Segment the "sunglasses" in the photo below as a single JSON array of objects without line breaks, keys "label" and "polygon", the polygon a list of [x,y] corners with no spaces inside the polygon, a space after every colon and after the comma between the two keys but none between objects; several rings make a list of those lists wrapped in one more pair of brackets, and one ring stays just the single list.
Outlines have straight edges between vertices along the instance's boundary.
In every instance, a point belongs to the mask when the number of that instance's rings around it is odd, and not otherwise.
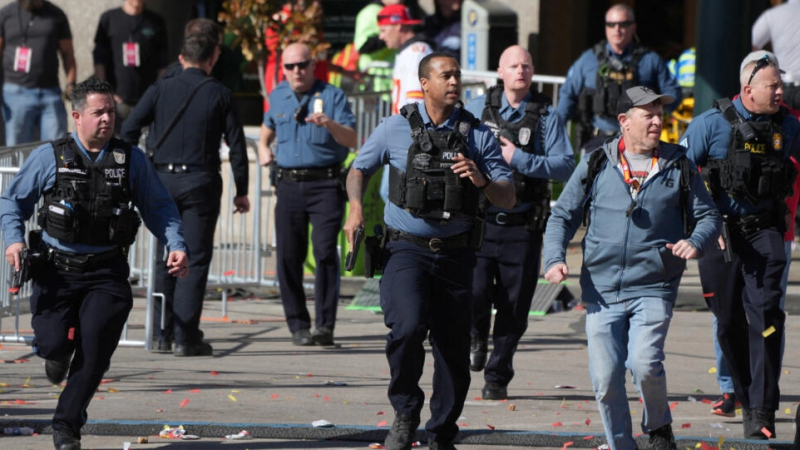
[{"label": "sunglasses", "polygon": [[609,28],[614,28],[617,26],[624,29],[629,27],[633,25],[635,21],[623,21],[619,22],[605,22],[605,26]]},{"label": "sunglasses", "polygon": [[283,64],[283,67],[288,71],[293,71],[295,67],[300,68],[298,69],[303,70],[307,68],[311,62],[311,60],[300,61],[302,62],[293,63],[289,63]]},{"label": "sunglasses", "polygon": [[752,80],[757,72],[763,68],[768,66],[773,63],[767,54],[757,61],[749,78],[748,85],[752,82]]}]

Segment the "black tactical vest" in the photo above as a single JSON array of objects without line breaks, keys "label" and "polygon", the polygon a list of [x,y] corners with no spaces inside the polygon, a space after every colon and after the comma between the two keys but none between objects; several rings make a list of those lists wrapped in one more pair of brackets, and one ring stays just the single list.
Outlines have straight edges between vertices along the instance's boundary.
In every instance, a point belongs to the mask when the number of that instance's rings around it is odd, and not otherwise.
[{"label": "black tactical vest", "polygon": [[70,134],[66,137],[52,142],[56,164],[56,180],[54,186],[44,193],[44,204],[37,217],[38,223],[50,236],[65,242],[99,246],[116,245],[127,246],[133,243],[141,220],[132,206],[132,197],[129,187],[131,146],[120,140],[112,138],[102,158],[92,162],[78,147]]},{"label": "black tactical vest", "polygon": [[715,101],[713,106],[719,110],[732,127],[730,143],[726,159],[710,159],[702,170],[713,196],[717,199],[722,191],[735,200],[745,200],[755,204],[762,200],[776,200],[781,201],[791,194],[795,171],[793,165],[786,159],[782,131],[782,124],[786,110],[782,107],[778,113],[772,115],[769,121],[745,121],[736,110],[730,99],[722,98]]},{"label": "black tactical vest", "polygon": [[[527,103],[524,116],[519,122],[511,123],[503,119],[500,114],[502,96],[504,91],[502,85],[496,85],[487,90],[485,107],[480,121],[491,128],[496,138],[503,136],[523,151],[531,154],[535,153],[535,138],[543,139],[543,133],[537,133],[540,118],[548,114],[547,107],[552,103],[550,98],[531,87],[531,100]],[[547,179],[528,177],[513,170],[513,176],[518,202],[532,202],[550,199],[549,184]],[[481,203],[482,207],[489,206],[482,193]]]},{"label": "black tactical vest", "polygon": [[440,132],[426,129],[416,103],[405,105],[401,110],[402,114],[410,122],[413,142],[408,151],[406,171],[404,172],[390,165],[389,200],[418,218],[446,221],[456,214],[475,216],[478,212],[478,190],[468,178],[461,178],[449,168],[454,164],[453,158],[459,154],[468,157],[467,139],[471,128],[479,123],[468,111],[459,105],[459,118],[455,125],[455,131]]},{"label": "black tactical vest", "polygon": [[[606,41],[602,41],[592,48],[597,58],[598,69],[596,77],[596,88],[591,94],[591,105],[593,114],[598,116],[617,117],[616,108],[618,100],[625,90],[638,85],[638,64],[642,57],[647,53],[648,49],[637,44],[633,44],[632,55],[630,62],[625,62],[618,58],[609,58],[606,49]],[[588,101],[587,103],[584,107],[588,107]]]}]

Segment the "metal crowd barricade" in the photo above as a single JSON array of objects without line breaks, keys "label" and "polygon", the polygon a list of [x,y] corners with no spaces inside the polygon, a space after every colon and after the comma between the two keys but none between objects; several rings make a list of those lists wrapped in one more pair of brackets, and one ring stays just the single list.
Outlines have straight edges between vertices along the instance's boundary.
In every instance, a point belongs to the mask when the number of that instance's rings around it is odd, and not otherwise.
[{"label": "metal crowd barricade", "polygon": [[[560,86],[564,84],[566,78],[561,76],[540,75],[536,74],[531,78],[538,91],[551,97],[553,101],[553,106],[557,105]],[[476,83],[483,83],[487,88],[497,84],[498,77],[497,72],[491,71],[484,71],[462,70],[462,82],[465,87],[473,86]],[[469,96],[471,98],[483,94],[483,91],[478,91],[476,95]]]}]

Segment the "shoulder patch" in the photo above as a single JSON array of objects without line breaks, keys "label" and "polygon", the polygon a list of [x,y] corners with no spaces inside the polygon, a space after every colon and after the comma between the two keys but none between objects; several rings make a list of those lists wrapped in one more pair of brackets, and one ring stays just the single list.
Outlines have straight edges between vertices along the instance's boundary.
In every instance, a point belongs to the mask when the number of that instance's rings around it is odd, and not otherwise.
[{"label": "shoulder patch", "polygon": [[125,164],[126,156],[124,151],[114,149],[112,153],[115,161],[118,164]]}]

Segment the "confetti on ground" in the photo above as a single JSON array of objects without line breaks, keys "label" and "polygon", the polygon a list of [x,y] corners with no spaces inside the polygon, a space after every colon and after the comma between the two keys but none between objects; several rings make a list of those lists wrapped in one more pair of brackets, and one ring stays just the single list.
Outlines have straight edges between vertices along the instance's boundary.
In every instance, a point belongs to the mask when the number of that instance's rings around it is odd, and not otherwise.
[{"label": "confetti on ground", "polygon": [[771,326],[765,330],[764,331],[762,334],[765,338],[773,334],[776,330],[774,326]]},{"label": "confetti on ground", "polygon": [[159,437],[167,439],[177,439],[187,433],[181,424],[179,427],[173,428],[166,424],[159,434]]},{"label": "confetti on ground", "polygon": [[515,411],[516,409],[515,404],[509,404],[508,407],[509,411]]},{"label": "confetti on ground", "polygon": [[385,449],[385,446],[382,444],[376,443],[374,443],[369,445],[369,449]]},{"label": "confetti on ground", "polygon": [[119,393],[119,390],[113,388],[109,388],[108,391],[110,393]]},{"label": "confetti on ground", "polygon": [[461,427],[469,427],[469,425],[465,422],[463,422],[458,424]]},{"label": "confetti on ground", "polygon": [[585,422],[585,423],[588,427],[591,423],[591,419],[589,418],[587,418]]},{"label": "confetti on ground", "polygon": [[551,424],[553,425],[551,426],[555,427],[559,427],[563,426],[562,422],[555,422]]},{"label": "confetti on ground", "polygon": [[271,398],[274,399],[275,399],[280,395],[276,393],[274,394],[272,394]]},{"label": "confetti on ground", "polygon": [[772,434],[766,427],[762,427],[762,429],[760,430],[762,433],[763,434],[769,438],[773,435]]},{"label": "confetti on ground", "polygon": [[562,446],[562,450],[564,450],[568,447],[572,445],[573,445],[574,442],[573,441],[569,441],[563,444],[565,445]]},{"label": "confetti on ground", "polygon": [[385,420],[380,422],[377,425],[378,427],[382,427],[387,426],[388,423],[389,422]]},{"label": "confetti on ground", "polygon": [[786,408],[785,411],[786,414],[791,414],[791,410],[790,408]]},{"label": "confetti on ground", "polygon": [[246,430],[242,430],[242,431],[236,434],[227,435],[226,434],[225,439],[232,440],[247,440],[252,439],[252,435],[247,431]]},{"label": "confetti on ground", "polygon": [[170,394],[172,393],[172,389],[168,389],[167,391],[164,391],[164,394]]},{"label": "confetti on ground", "polygon": [[189,398],[185,398],[180,404],[180,408],[184,408],[190,401],[190,399]]},{"label": "confetti on ground", "polygon": [[210,374],[212,376],[218,376],[219,374],[219,372],[215,371],[211,371]]},{"label": "confetti on ground", "polygon": [[325,396],[323,397],[324,401],[328,401],[331,399],[327,396]]},{"label": "confetti on ground", "polygon": [[594,438],[594,436],[592,435],[588,435],[583,438],[583,440],[590,440]]},{"label": "confetti on ground", "polygon": [[671,411],[673,410],[678,406],[678,402],[674,402],[670,405],[670,409]]},{"label": "confetti on ground", "polygon": [[193,393],[200,393],[201,390],[199,389],[192,389],[188,392]]},{"label": "confetti on ground", "polygon": [[160,408],[155,411],[158,413],[162,413],[165,411],[161,408]]},{"label": "confetti on ground", "polygon": [[707,404],[711,404],[714,402],[710,399],[705,398],[700,401],[703,403]]},{"label": "confetti on ground", "polygon": [[375,415],[385,415],[385,412],[384,411],[380,411]]},{"label": "confetti on ground", "polygon": [[237,401],[236,397],[231,394],[229,394],[228,397],[231,401],[236,402],[237,402]]},{"label": "confetti on ground", "polygon": [[495,430],[495,426],[491,425],[492,424],[487,424],[487,427],[492,430]]},{"label": "confetti on ground", "polygon": [[711,374],[715,374],[717,372],[717,368],[715,367],[710,367],[712,368],[708,369],[708,373]]},{"label": "confetti on ground", "polygon": [[321,420],[317,420],[313,422],[312,421],[312,426],[316,428],[334,428],[335,426],[334,424],[329,421],[322,419]]},{"label": "confetti on ground", "polygon": [[23,383],[22,387],[26,388],[30,387],[29,383],[31,378],[32,377],[28,377],[24,383]]},{"label": "confetti on ground", "polygon": [[681,424],[681,429],[684,429],[691,428],[691,423],[683,423],[685,424]]}]

